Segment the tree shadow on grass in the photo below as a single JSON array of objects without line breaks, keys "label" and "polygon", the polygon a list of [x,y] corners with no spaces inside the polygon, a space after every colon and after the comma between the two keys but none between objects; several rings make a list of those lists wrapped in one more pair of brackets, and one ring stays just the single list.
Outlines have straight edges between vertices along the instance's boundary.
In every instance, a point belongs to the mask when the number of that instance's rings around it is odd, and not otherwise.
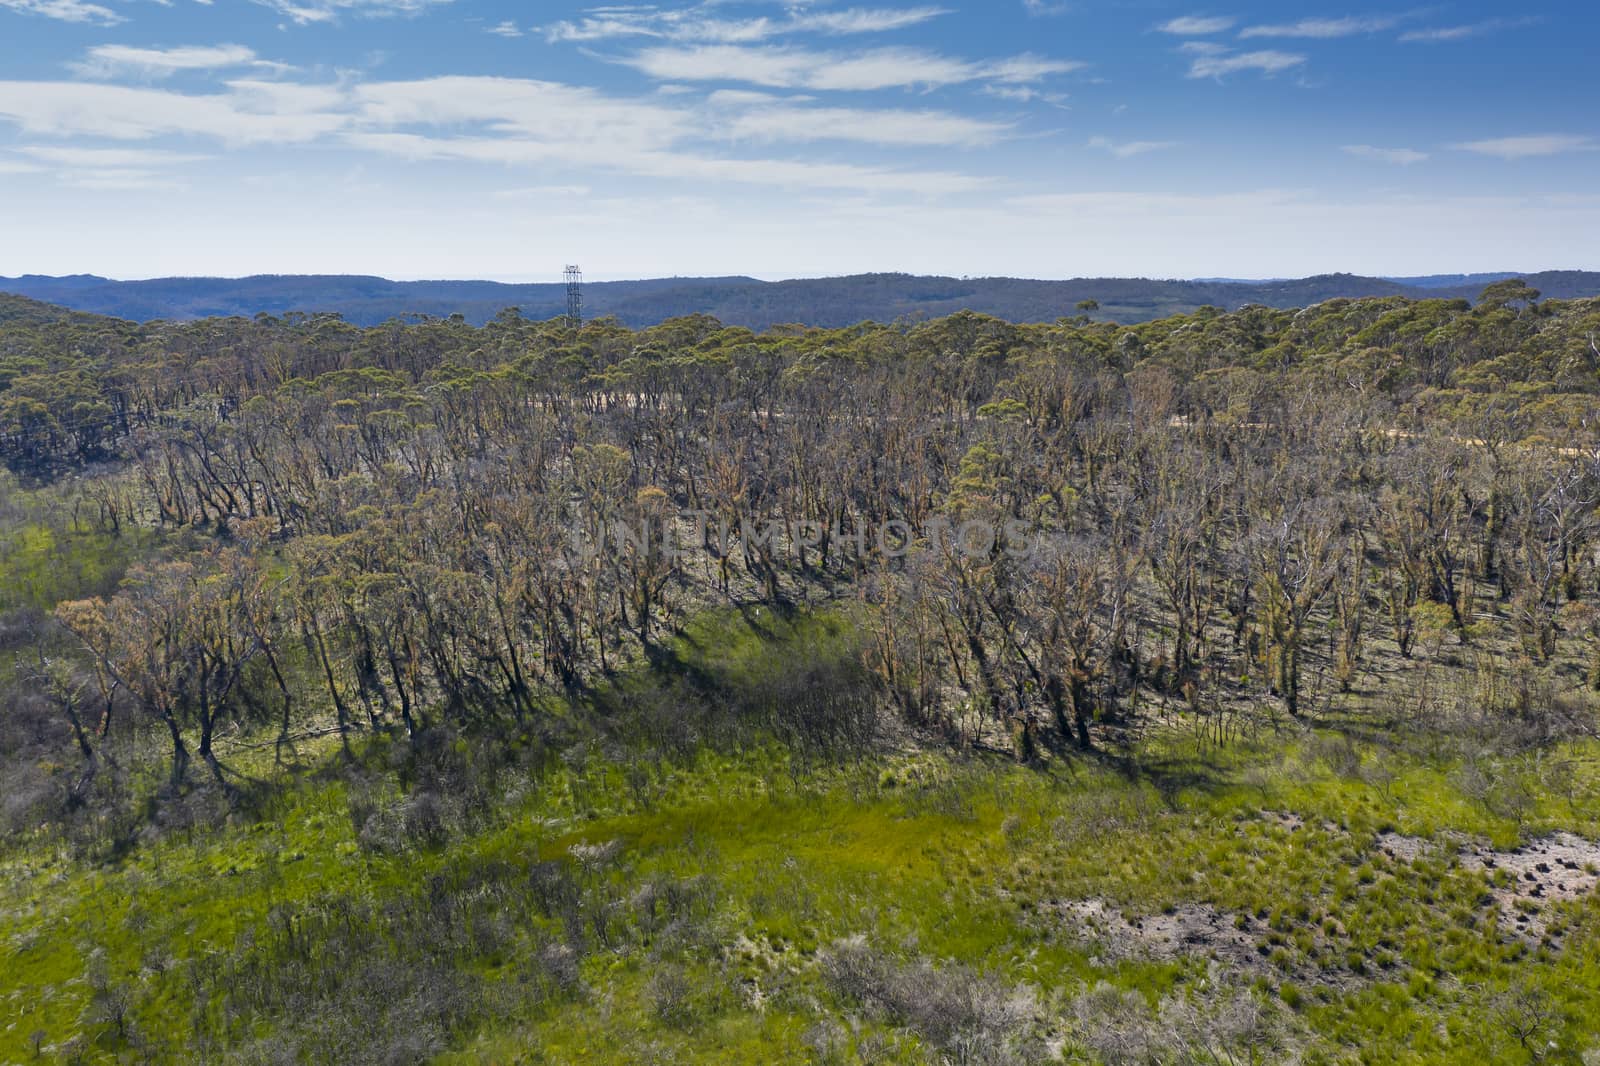
[{"label": "tree shadow on grass", "polygon": [[1238,784],[1223,768],[1198,757],[1179,757],[1141,758],[1129,753],[1097,752],[1089,756],[1098,764],[1110,769],[1132,785],[1150,784],[1170,810],[1180,809],[1180,798],[1184,792],[1200,792],[1210,797]]}]

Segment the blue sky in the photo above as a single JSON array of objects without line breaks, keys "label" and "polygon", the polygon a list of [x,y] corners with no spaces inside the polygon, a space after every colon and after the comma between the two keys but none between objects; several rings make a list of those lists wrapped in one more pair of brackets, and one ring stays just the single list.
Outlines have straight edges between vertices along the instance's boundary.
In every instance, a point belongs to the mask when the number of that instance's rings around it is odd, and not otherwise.
[{"label": "blue sky", "polygon": [[1082,0],[713,2],[610,6],[470,0],[0,0],[0,274],[94,272],[118,277],[306,271],[550,281],[571,261],[596,278],[740,273],[772,278],[888,270],[965,275],[1291,276],[1340,270],[1376,274],[1600,267],[1600,74],[1594,60],[1600,5],[1566,0],[1523,10],[1477,0],[1412,7]]}]

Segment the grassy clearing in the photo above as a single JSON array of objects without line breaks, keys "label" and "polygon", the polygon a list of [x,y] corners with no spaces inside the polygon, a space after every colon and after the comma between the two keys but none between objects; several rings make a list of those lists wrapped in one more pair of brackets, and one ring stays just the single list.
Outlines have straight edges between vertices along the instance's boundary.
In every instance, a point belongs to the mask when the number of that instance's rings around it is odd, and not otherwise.
[{"label": "grassy clearing", "polygon": [[[1298,1047],[1306,1062],[1575,1062],[1588,1049],[1600,1007],[1600,903],[1593,898],[1548,904],[1543,938],[1520,936],[1492,892],[1505,871],[1471,869],[1454,855],[1454,834],[1508,847],[1559,829],[1600,838],[1600,746],[1588,740],[1498,767],[1532,796],[1509,813],[1488,802],[1454,763],[1357,744],[1332,731],[1290,729],[1222,749],[1168,736],[1151,739],[1138,773],[1090,760],[1027,769],[995,759],[905,751],[847,764],[800,761],[758,743],[664,759],[603,733],[556,756],[513,758],[456,740],[418,757],[373,741],[357,767],[313,774],[253,812],[211,828],[215,811],[169,808],[126,860],[92,868],[64,850],[24,846],[0,865],[5,978],[0,996],[0,1061],[343,1061],[347,1062],[844,1061],[1178,1061],[1209,1046],[1274,1061]],[[661,670],[622,683],[629,699],[652,683],[685,700],[760,688],[802,654],[817,660],[848,645],[849,627],[833,616],[780,621],[720,616],[700,621]],[[1198,915],[1228,932],[1165,948],[1157,933]],[[1442,842],[1411,857],[1384,852],[1381,834],[1392,831]],[[410,760],[411,791],[402,795],[377,771]]]}]

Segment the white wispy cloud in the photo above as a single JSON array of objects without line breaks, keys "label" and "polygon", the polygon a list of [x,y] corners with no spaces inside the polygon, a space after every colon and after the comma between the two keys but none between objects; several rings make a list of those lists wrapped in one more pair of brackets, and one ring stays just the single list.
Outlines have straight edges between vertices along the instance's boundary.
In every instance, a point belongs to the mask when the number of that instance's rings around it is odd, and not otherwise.
[{"label": "white wispy cloud", "polygon": [[485,32],[506,38],[521,38],[525,33],[514,21],[506,20],[488,28]]},{"label": "white wispy cloud", "polygon": [[1519,17],[1497,17],[1473,23],[1408,31],[1400,36],[1400,41],[1410,43],[1449,43],[1492,34],[1502,31],[1529,27],[1541,23],[1542,19],[1537,16]]},{"label": "white wispy cloud", "polygon": [[1590,136],[1562,134],[1537,134],[1488,139],[1459,143],[1451,146],[1456,149],[1508,160],[1547,156],[1600,149],[1600,142]]},{"label": "white wispy cloud", "polygon": [[[810,98],[723,90],[702,104],[682,96],[641,98],[614,96],[589,88],[535,80],[477,76],[347,84],[233,79],[223,92],[187,93],[151,88],[76,82],[0,82],[0,116],[32,135],[138,141],[167,137],[205,138],[231,145],[307,143],[335,136],[390,152],[397,145],[415,155],[529,162],[539,159],[665,176],[682,166],[699,173],[725,172],[739,181],[749,174],[769,184],[785,160],[715,160],[706,151],[734,142],[799,144],[830,140],[892,146],[965,148],[995,143],[1011,132],[1011,124],[936,110],[876,109],[813,106]],[[29,149],[35,160],[123,167],[169,165],[199,157],[131,148],[84,148],[68,145]],[[838,167],[804,170],[821,181],[842,184],[855,177],[871,188],[886,187],[895,171]],[[942,175],[932,184],[949,189],[973,181],[963,176]]]},{"label": "white wispy cloud", "polygon": [[69,187],[89,191],[113,191],[118,192],[152,190],[165,190],[185,188],[185,183],[169,173],[135,168],[108,167],[100,169],[66,170],[58,172],[57,178],[60,183]]},{"label": "white wispy cloud", "polygon": [[[183,166],[208,160],[211,156],[155,149],[115,148],[73,146],[29,145],[16,149],[17,153],[28,157],[30,162],[13,166],[13,172],[50,173],[61,186],[90,191],[129,191],[179,188],[183,186],[181,170]],[[0,173],[6,172],[6,164],[0,161]]]},{"label": "white wispy cloud", "polygon": [[868,192],[899,192],[934,196],[976,191],[989,183],[987,178],[941,171],[907,171],[850,164],[821,163],[802,160],[718,158],[692,152],[650,152],[620,153],[603,144],[581,144],[495,138],[439,137],[397,132],[350,133],[347,141],[355,147],[414,160],[460,160],[508,165],[574,164],[656,178],[705,182],[730,182],[781,187],[844,189]]},{"label": "white wispy cloud", "polygon": [[[439,144],[437,136],[421,142],[384,137],[359,143],[404,151],[492,158],[503,152],[510,159],[560,159],[614,169],[643,168],[643,173],[670,176],[680,155],[691,153],[693,171],[709,171],[723,165],[691,151],[690,145],[737,141],[764,143],[803,143],[833,140],[895,146],[970,147],[994,143],[1008,133],[1011,125],[939,111],[882,110],[808,106],[809,99],[727,89],[709,95],[705,108],[611,97],[586,88],[514,79],[459,77],[366,85],[354,89],[362,126],[389,129],[408,127],[460,128],[480,125],[494,135]],[[855,169],[805,171],[827,182],[863,177],[874,188],[888,180],[884,171]],[[740,160],[741,166],[724,168],[741,181],[752,175],[766,183],[782,161]]]},{"label": "white wispy cloud", "polygon": [[1410,148],[1391,148],[1362,144],[1342,146],[1342,151],[1356,157],[1387,163],[1401,165],[1411,165],[1429,159],[1429,154]]},{"label": "white wispy cloud", "polygon": [[643,6],[602,8],[578,20],[562,20],[545,27],[543,31],[550,42],[590,42],[629,37],[645,37],[681,42],[736,44],[760,42],[790,34],[850,35],[889,32],[921,24],[949,13],[945,8],[926,6],[907,8],[853,8],[836,11],[811,11],[793,7],[785,18],[762,17],[731,19],[716,15],[717,3],[705,3],[690,8],[663,10]]},{"label": "white wispy cloud", "polygon": [[981,81],[1008,84],[1027,84],[1083,68],[1083,63],[1024,55],[992,62],[974,62],[917,49],[892,47],[853,53],[833,53],[778,46],[711,45],[694,47],[652,47],[617,60],[652,77],[671,82],[731,81],[777,88],[848,91],[920,86],[935,87]]},{"label": "white wispy cloud", "polygon": [[1115,142],[1106,137],[1096,136],[1089,140],[1088,147],[1105,151],[1117,158],[1124,159],[1177,147],[1179,142],[1167,141],[1143,141]]},{"label": "white wispy cloud", "polygon": [[1296,67],[1304,63],[1307,58],[1303,55],[1272,50],[1255,51],[1244,53],[1232,53],[1223,48],[1190,51],[1200,52],[1192,61],[1188,76],[1193,79],[1208,78],[1220,78],[1235,73],[1254,71],[1270,75]]},{"label": "white wispy cloud", "polygon": [[1040,82],[1050,77],[1084,69],[1088,64],[1079,61],[1057,60],[1030,54],[1025,54],[997,61],[970,65],[976,80],[993,81],[1008,84],[1028,84]]},{"label": "white wispy cloud", "polygon": [[191,46],[163,49],[116,45],[102,45],[91,48],[83,60],[69,64],[70,68],[84,77],[105,78],[129,75],[151,78],[165,78],[182,71],[213,70],[243,66],[281,70],[289,69],[284,65],[259,59],[252,49],[236,44],[224,44],[213,46]]},{"label": "white wispy cloud", "polygon": [[1237,22],[1237,18],[1225,16],[1205,16],[1191,15],[1172,19],[1156,27],[1159,32],[1182,36],[1201,36],[1222,33],[1232,28]]},{"label": "white wispy cloud", "polygon": [[589,88],[536,80],[477,76],[446,76],[419,80],[380,82],[358,85],[351,92],[359,124],[366,127],[461,127],[479,124],[506,140],[521,140],[548,145],[578,144],[600,148],[610,145],[620,154],[665,150],[696,135],[701,128],[690,109],[608,95]]},{"label": "white wispy cloud", "polygon": [[920,7],[905,9],[852,9],[836,12],[821,12],[792,16],[789,25],[799,32],[819,32],[843,35],[894,31],[923,23],[948,13],[947,9],[932,7]]},{"label": "white wispy cloud", "polygon": [[370,17],[386,17],[418,14],[434,6],[451,2],[451,0],[253,0],[257,3],[279,12],[298,24],[305,25],[337,21],[343,15]]},{"label": "white wispy cloud", "polygon": [[875,110],[755,103],[713,94],[712,103],[732,102],[739,109],[718,125],[718,133],[734,139],[762,142],[798,142],[840,140],[892,146],[965,147],[989,145],[1003,138],[1012,127],[1008,123],[991,122],[940,111]]},{"label": "white wispy cloud", "polygon": [[67,22],[109,25],[124,21],[123,17],[110,8],[84,0],[0,0],[0,8],[24,14],[41,16]]},{"label": "white wispy cloud", "polygon": [[1248,26],[1240,32],[1240,38],[1260,38],[1264,37],[1291,38],[1330,39],[1385,31],[1393,28],[1402,20],[1397,16],[1351,16],[1335,18],[1305,18],[1291,23]]},{"label": "white wispy cloud", "polygon": [[175,166],[207,160],[209,156],[163,150],[143,149],[51,146],[26,146],[16,150],[42,162],[77,167],[138,168],[144,169]]},{"label": "white wispy cloud", "polygon": [[85,136],[130,141],[169,135],[203,136],[231,144],[310,142],[343,127],[349,119],[328,107],[339,95],[333,90],[245,81],[230,82],[227,92],[191,95],[159,89],[76,82],[0,81],[0,118],[9,119],[27,133],[58,137]]},{"label": "white wispy cloud", "polygon": [[[611,96],[585,87],[521,79],[458,76],[347,85],[235,79],[222,92],[194,93],[84,82],[0,82],[0,115],[34,135],[140,141],[171,137],[211,140],[226,145],[310,143],[335,139],[350,147],[391,157],[587,172],[598,170],[651,178],[937,196],[973,191],[989,179],[945,170],[921,170],[794,158],[727,158],[716,150],[733,142],[796,144],[832,140],[900,146],[970,147],[992,143],[1008,133],[1009,125],[944,112],[810,107],[804,98],[777,99],[757,93],[719,93],[707,104]],[[66,144],[29,147],[29,162],[55,166],[86,188],[149,187],[170,181],[175,168],[205,157],[193,153],[129,146],[106,148]]]},{"label": "white wispy cloud", "polygon": [[690,20],[677,17],[682,13],[662,13],[642,9],[637,12],[623,12],[585,17],[576,21],[560,21],[544,28],[546,39],[552,43],[574,42],[586,43],[622,38],[639,37],[686,41],[729,43],[761,42],[776,34],[774,20],[767,18],[736,20],[702,17]]},{"label": "white wispy cloud", "polygon": [[1069,94],[1043,90],[1032,86],[989,84],[981,87],[980,92],[984,95],[1014,103],[1026,104],[1040,102],[1059,108],[1066,108]]}]

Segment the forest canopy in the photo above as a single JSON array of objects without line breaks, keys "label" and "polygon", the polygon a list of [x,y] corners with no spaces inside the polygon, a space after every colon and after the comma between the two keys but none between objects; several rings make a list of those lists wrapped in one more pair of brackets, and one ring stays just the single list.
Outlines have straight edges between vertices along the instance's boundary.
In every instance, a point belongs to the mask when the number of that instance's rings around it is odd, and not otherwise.
[{"label": "forest canopy", "polygon": [[[807,1046],[862,1046],[815,997],[953,1061],[975,1046],[1029,1062],[1051,1040],[1097,1061],[1179,1061],[1177,1046],[1116,1060],[1111,1033],[1177,1019],[1185,1048],[1305,1047],[1381,1016],[1371,997],[1393,995],[1456,1019],[1511,1016],[1576,1055],[1593,997],[1553,953],[1538,988],[1509,984],[1522,955],[1557,943],[1497,932],[1497,897],[1451,865],[1461,895],[1404,904],[1451,911],[1461,928],[1440,948],[1366,911],[1366,887],[1433,884],[1419,865],[1379,877],[1328,837],[1339,901],[1239,909],[1228,934],[1192,906],[1243,905],[1258,869],[1232,866],[1233,822],[1185,814],[1214,774],[1239,773],[1238,789],[1401,806],[1389,758],[1448,796],[1425,814],[1518,831],[1565,794],[1578,820],[1581,775],[1548,769],[1595,736],[1600,658],[1600,300],[1554,301],[1514,279],[1467,299],[1338,299],[1297,310],[1210,308],[1132,326],[1077,316],[1026,326],[966,312],[927,322],[751,330],[692,315],[636,331],[615,321],[431,318],[357,327],[331,314],[127,323],[0,296],[0,762],[10,854],[134,869],[170,836],[272,824],[330,780],[349,833],[318,869],[426,861],[436,873],[425,894],[370,904],[340,888],[308,910],[245,907],[207,935],[239,938],[238,955],[186,943],[181,983],[157,960],[93,961],[71,992],[18,1011],[37,1043],[99,1057],[245,1053],[268,1060],[417,1061],[644,964],[654,1027],[683,1035],[699,1017],[747,1017],[737,997],[703,998],[685,968],[745,965],[684,933],[723,913],[708,880],[631,882],[612,842],[570,836],[583,817],[652,817],[668,786],[710,759],[767,758],[751,796],[785,779],[860,819],[883,804],[954,833],[991,815],[1016,895],[1038,908],[1024,838],[1064,870],[1089,846],[1051,805],[1073,795],[1138,840],[1214,850],[1221,889],[1163,883],[1168,916],[1205,921],[1237,972],[1217,987],[1201,961],[1133,1002],[1095,986],[1043,1006],[1011,976],[869,947],[792,885],[741,903],[807,944],[804,963],[761,962],[800,984],[782,1009],[816,1022]],[[475,865],[515,810],[567,826],[558,857],[535,848]],[[1021,773],[959,791],[905,759],[987,759]],[[1049,946],[1058,984],[1116,976],[1097,955]],[[43,935],[16,950],[34,974],[55,973],[70,945]],[[1339,826],[1370,846],[1394,827],[1362,812]],[[361,963],[341,977],[307,943],[339,944]],[[1324,776],[1325,794],[1286,776],[1290,750]],[[333,1024],[374,999],[403,1022]],[[1493,1010],[1441,978],[1452,969],[1477,975]],[[1033,918],[982,912],[1005,942]],[[828,861],[845,870],[902,846],[891,842]],[[155,991],[142,1000],[114,975],[145,972]],[[259,883],[267,901],[283,886],[276,857]],[[1001,779],[1030,822],[997,806]],[[34,887],[29,915],[55,913]],[[935,530],[978,531],[964,546]]]}]

